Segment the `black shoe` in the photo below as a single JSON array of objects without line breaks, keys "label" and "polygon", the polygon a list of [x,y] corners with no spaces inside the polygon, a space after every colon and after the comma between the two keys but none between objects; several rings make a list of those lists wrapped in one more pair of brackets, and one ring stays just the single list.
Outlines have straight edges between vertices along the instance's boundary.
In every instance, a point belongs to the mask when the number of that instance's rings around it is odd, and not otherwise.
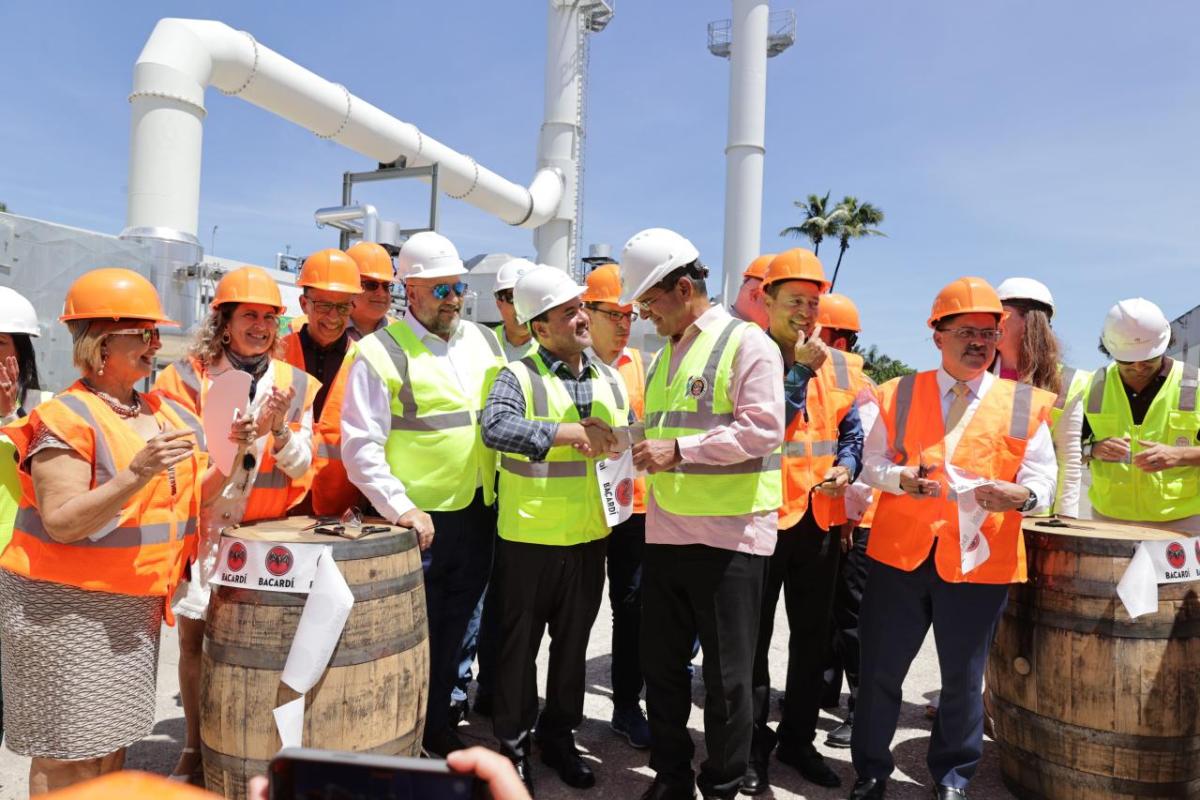
[{"label": "black shoe", "polygon": [[851,714],[843,723],[832,730],[826,735],[825,745],[836,748],[847,748],[851,747],[853,724],[853,715]]},{"label": "black shoe", "polygon": [[493,697],[491,694],[477,693],[472,709],[478,716],[489,718],[493,717]]},{"label": "black shoe", "polygon": [[521,779],[530,797],[534,797],[534,786],[531,765],[527,756],[520,757],[511,759],[515,769],[518,775]]},{"label": "black shoe", "polygon": [[573,742],[542,743],[541,752],[541,761],[556,771],[562,781],[573,788],[580,789],[592,788],[595,784],[595,776],[592,770],[580,755]]},{"label": "black shoe", "polygon": [[841,780],[811,743],[786,747],[781,744],[776,750],[776,757],[782,762],[796,768],[805,779],[820,786],[832,788],[841,786]]},{"label": "black shoe", "polygon": [[452,729],[448,728],[440,732],[426,732],[423,739],[422,746],[425,751],[432,755],[443,758],[450,752],[465,749],[465,745]]},{"label": "black shoe", "polygon": [[936,800],[966,800],[967,796],[965,789],[941,785],[937,785],[933,789],[932,797]]},{"label": "black shoe", "polygon": [[694,800],[695,794],[694,789],[689,786],[672,785],[656,778],[646,792],[641,796],[640,800]]},{"label": "black shoe", "polygon": [[769,759],[764,757],[759,757],[751,753],[740,787],[740,794],[753,796],[761,794],[769,788]]},{"label": "black shoe", "polygon": [[884,798],[887,784],[887,778],[857,779],[849,796],[849,800],[881,800]]},{"label": "black shoe", "polygon": [[469,712],[469,705],[468,700],[464,699],[451,702],[449,709],[449,723],[451,727],[456,727],[464,722]]}]

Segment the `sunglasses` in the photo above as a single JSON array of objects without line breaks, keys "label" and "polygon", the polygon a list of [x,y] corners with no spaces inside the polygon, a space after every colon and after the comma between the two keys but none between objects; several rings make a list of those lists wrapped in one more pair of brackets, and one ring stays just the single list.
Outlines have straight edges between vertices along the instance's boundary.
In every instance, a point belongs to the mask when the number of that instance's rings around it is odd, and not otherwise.
[{"label": "sunglasses", "polygon": [[392,284],[391,282],[368,279],[360,279],[361,286],[365,292],[372,292],[376,291],[382,287],[385,288],[390,292]]},{"label": "sunglasses", "polygon": [[513,302],[513,291],[510,289],[495,291],[495,299],[499,302],[511,305]]},{"label": "sunglasses", "polygon": [[160,330],[156,327],[150,328],[140,328],[122,329],[108,332],[105,336],[114,336],[123,335],[136,336],[140,337],[143,344],[147,345],[154,341],[160,341],[161,337]]},{"label": "sunglasses", "polygon": [[454,283],[440,283],[431,287],[431,293],[439,301],[444,300],[449,296],[452,291],[458,296],[463,297],[468,287],[465,282],[459,281]]}]

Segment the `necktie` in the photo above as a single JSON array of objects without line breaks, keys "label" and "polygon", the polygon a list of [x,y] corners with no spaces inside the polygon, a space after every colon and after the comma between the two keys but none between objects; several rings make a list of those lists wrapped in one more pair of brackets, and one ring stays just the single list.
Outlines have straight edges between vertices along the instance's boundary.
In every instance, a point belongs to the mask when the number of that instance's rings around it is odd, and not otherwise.
[{"label": "necktie", "polygon": [[950,460],[965,428],[964,416],[969,404],[969,388],[966,383],[959,381],[954,384],[951,390],[955,396],[949,407],[945,421],[944,451],[946,461]]}]

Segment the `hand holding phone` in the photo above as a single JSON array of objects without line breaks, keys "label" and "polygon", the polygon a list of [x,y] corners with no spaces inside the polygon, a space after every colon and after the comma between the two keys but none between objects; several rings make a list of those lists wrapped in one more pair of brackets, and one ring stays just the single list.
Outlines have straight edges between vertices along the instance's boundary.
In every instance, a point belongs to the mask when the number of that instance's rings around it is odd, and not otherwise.
[{"label": "hand holding phone", "polygon": [[361,753],[329,751],[305,748],[286,748],[270,762],[268,800],[341,800],[386,797],[398,800],[470,800],[489,797],[486,785],[474,775],[454,771],[442,759],[422,759]]}]

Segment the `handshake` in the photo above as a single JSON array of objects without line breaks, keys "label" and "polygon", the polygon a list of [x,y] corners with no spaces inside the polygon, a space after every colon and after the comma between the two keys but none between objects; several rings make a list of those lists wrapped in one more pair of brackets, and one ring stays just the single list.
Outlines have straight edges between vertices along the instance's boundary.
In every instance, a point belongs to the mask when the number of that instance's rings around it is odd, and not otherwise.
[{"label": "handshake", "polygon": [[618,455],[631,446],[629,429],[623,428],[615,429],[604,421],[596,417],[589,417],[577,423],[568,422],[560,424],[555,436],[554,445],[569,445],[588,458],[600,458]]}]

